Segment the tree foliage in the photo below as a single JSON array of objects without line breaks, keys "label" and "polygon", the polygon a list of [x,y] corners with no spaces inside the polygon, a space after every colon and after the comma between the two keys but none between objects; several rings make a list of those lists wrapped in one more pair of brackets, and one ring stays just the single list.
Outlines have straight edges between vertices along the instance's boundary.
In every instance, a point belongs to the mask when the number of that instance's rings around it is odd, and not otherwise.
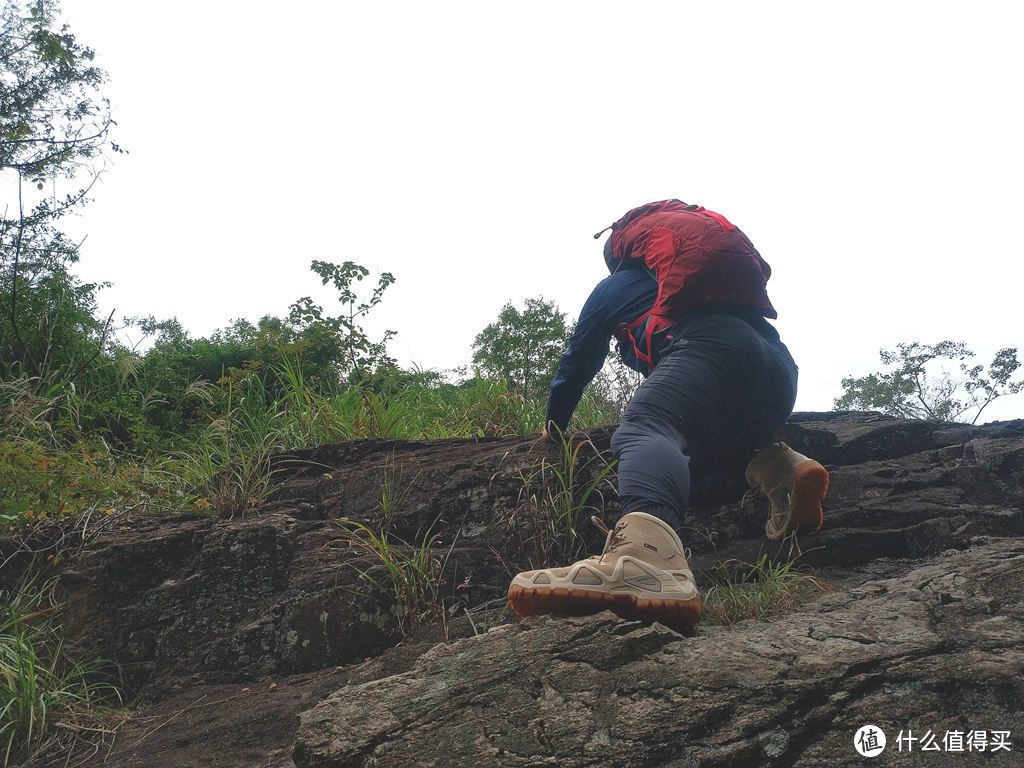
[{"label": "tree foliage", "polygon": [[540,298],[526,300],[522,312],[509,302],[502,308],[496,321],[490,324],[477,335],[473,344],[473,361],[485,375],[503,379],[529,396],[543,395],[557,369],[558,362],[569,337],[565,314],[559,311],[554,302]]},{"label": "tree foliage", "polygon": [[0,87],[0,163],[5,168],[17,169],[40,190],[55,173],[71,180],[101,154],[109,140],[108,133],[113,124],[107,99],[98,96],[98,89],[105,79],[104,73],[93,65],[94,51],[77,41],[66,25],[57,31],[53,26],[61,8],[54,0],[36,0],[30,3],[6,2],[0,12],[4,29],[0,37],[0,56],[4,74]]},{"label": "tree foliage", "polygon": [[[833,403],[837,409],[867,408],[902,417],[943,421],[968,421],[975,424],[987,406],[997,398],[1024,391],[1024,381],[1013,381],[1012,377],[1020,367],[1016,348],[1004,348],[998,351],[987,369],[982,365],[970,365],[968,361],[976,355],[962,342],[945,340],[932,345],[918,343],[898,344],[895,350],[880,349],[881,362],[890,369],[860,377],[847,377],[842,380],[844,394]],[[940,361],[956,362],[957,372],[950,372]]]},{"label": "tree foliage", "polygon": [[39,0],[29,3],[6,2],[0,12],[3,28],[0,38],[0,183],[14,194],[0,206],[0,374],[26,377],[43,389],[60,380],[75,380],[97,357],[106,340],[109,323],[96,318],[95,292],[101,285],[80,282],[69,269],[78,259],[78,245],[57,230],[55,222],[84,203],[101,170],[104,150],[121,151],[110,139],[112,121],[108,101],[98,94],[105,74],[93,65],[94,51],[79,43],[66,26],[56,29],[59,4]]}]

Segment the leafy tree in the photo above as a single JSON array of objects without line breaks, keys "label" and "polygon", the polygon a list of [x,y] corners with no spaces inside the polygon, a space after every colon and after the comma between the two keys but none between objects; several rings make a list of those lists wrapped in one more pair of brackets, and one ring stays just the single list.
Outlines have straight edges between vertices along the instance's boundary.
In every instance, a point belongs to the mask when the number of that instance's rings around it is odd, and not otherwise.
[{"label": "leafy tree", "polygon": [[553,302],[541,299],[526,299],[524,308],[521,312],[510,302],[503,307],[496,322],[489,325],[476,336],[473,346],[473,361],[485,375],[504,379],[512,386],[518,387],[525,395],[542,396],[557,369],[558,362],[570,335],[565,322],[566,317]]},{"label": "leafy tree", "polygon": [[97,95],[105,74],[92,65],[94,51],[80,44],[66,26],[56,30],[54,25],[60,9],[56,2],[39,0],[29,3],[5,2],[0,13],[0,177],[16,196],[0,207],[0,374],[30,378],[41,388],[51,387],[56,381],[76,379],[97,358],[106,340],[109,323],[96,319],[95,292],[100,285],[81,283],[68,268],[78,260],[78,246],[56,230],[55,222],[84,203],[99,174],[104,150],[121,151],[109,136],[112,123],[108,101]]},{"label": "leafy tree", "polygon": [[307,346],[307,355],[321,365],[336,367],[338,373],[352,381],[364,381],[376,368],[392,366],[394,361],[387,355],[386,344],[394,335],[394,331],[387,330],[379,341],[371,341],[359,321],[381,302],[383,293],[396,280],[390,272],[381,273],[377,284],[368,297],[360,297],[356,284],[369,275],[369,270],[349,260],[340,265],[322,261],[313,261],[310,268],[320,276],[323,284],[332,283],[339,292],[339,300],[345,309],[340,315],[330,316],[308,297],[303,297],[291,306],[289,320],[297,326],[301,338]]},{"label": "leafy tree", "polygon": [[[1024,381],[1010,381],[1020,366],[1015,348],[1005,348],[998,351],[987,369],[982,365],[969,365],[966,361],[976,355],[961,342],[945,340],[932,345],[918,343],[898,344],[895,351],[880,349],[881,362],[892,369],[858,377],[847,377],[842,380],[844,394],[835,400],[834,406],[838,409],[869,408],[900,417],[945,421],[967,420],[967,416],[977,408],[969,422],[974,424],[988,405],[999,397],[1015,394],[1024,390]],[[958,363],[959,373],[952,373],[935,363],[944,360]]]}]

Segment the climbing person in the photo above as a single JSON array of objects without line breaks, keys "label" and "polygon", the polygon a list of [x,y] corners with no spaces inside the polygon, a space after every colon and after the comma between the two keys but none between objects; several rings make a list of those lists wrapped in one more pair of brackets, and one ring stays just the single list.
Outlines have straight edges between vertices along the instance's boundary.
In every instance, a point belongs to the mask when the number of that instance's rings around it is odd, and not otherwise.
[{"label": "climbing person", "polygon": [[678,532],[692,493],[703,487],[729,487],[735,479],[768,496],[771,508],[765,527],[767,538],[778,541],[797,532],[816,531],[822,524],[821,502],[828,488],[828,474],[821,464],[772,439],[795,405],[798,367],[768,319],[778,317],[765,289],[771,269],[744,234],[720,214],[673,199],[635,207],[599,234],[611,229],[603,250],[609,274],[589,295],[551,386],[543,437],[557,440],[566,430],[583,391],[602,367],[613,336],[624,363],[647,376],[628,405],[612,439],[622,516],[607,534],[603,553],[564,567],[519,572],[508,589],[509,603],[520,616],[555,613],[583,615],[608,608],[625,617],[657,620],[684,632],[697,624],[702,603]]}]

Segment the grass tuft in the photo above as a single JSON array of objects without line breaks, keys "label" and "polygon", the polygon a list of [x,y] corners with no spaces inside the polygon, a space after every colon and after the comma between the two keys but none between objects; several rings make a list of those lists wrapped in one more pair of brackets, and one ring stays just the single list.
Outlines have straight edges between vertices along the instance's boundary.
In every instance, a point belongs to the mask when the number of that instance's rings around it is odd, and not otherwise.
[{"label": "grass tuft", "polygon": [[120,670],[114,663],[105,661],[83,662],[70,658],[60,638],[60,631],[53,621],[53,614],[58,606],[51,604],[52,582],[43,586],[31,583],[15,591],[0,591],[0,734],[0,765],[5,767],[43,746],[57,725],[63,726],[62,734],[87,729],[94,733],[106,730],[93,726],[110,704],[122,702],[119,686]]},{"label": "grass tuft", "polygon": [[603,486],[614,492],[614,462],[607,461],[591,440],[574,441],[560,435],[559,453],[555,462],[544,458],[534,468],[518,470],[522,486],[517,507],[507,523],[513,551],[524,553],[529,569],[568,564],[577,560],[584,548],[584,540],[579,531],[592,515],[602,516],[604,511]]},{"label": "grass tuft", "polygon": [[810,601],[820,593],[831,591],[827,585],[812,577],[795,570],[793,562],[774,562],[763,554],[755,565],[733,560],[723,563],[716,571],[708,574],[713,584],[703,593],[702,624],[730,625],[749,619],[759,619],[788,610]]},{"label": "grass tuft", "polygon": [[417,472],[410,478],[405,478],[404,465],[397,463],[394,450],[386,462],[381,474],[380,483],[380,497],[377,503],[382,515],[381,531],[387,531],[391,530],[398,514],[404,507],[407,496],[422,470]]},{"label": "grass tuft", "polygon": [[388,600],[395,606],[399,629],[404,638],[410,636],[425,622],[438,619],[446,620],[448,615],[446,602],[449,597],[445,589],[448,584],[446,566],[458,535],[454,538],[444,555],[440,554],[440,534],[433,533],[433,526],[415,542],[410,544],[389,533],[386,529],[376,530],[365,524],[351,520],[338,520],[344,531],[343,540],[357,553],[368,556],[371,564],[365,569],[357,569],[360,579],[370,587],[364,597]]}]

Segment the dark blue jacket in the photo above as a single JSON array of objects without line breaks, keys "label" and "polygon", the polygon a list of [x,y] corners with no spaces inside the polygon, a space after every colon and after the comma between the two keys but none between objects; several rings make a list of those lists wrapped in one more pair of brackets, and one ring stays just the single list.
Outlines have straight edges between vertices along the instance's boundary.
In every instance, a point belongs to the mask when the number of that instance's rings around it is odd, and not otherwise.
[{"label": "dark blue jacket", "polygon": [[[651,309],[657,295],[658,285],[654,277],[644,269],[619,268],[615,273],[598,283],[585,303],[566,351],[561,359],[556,377],[552,380],[547,412],[546,422],[552,422],[560,430],[565,431],[585,388],[602,368],[608,353],[610,340],[616,327],[622,323],[629,324]],[[647,376],[647,366],[637,359],[631,344],[620,345],[623,363]]]}]

